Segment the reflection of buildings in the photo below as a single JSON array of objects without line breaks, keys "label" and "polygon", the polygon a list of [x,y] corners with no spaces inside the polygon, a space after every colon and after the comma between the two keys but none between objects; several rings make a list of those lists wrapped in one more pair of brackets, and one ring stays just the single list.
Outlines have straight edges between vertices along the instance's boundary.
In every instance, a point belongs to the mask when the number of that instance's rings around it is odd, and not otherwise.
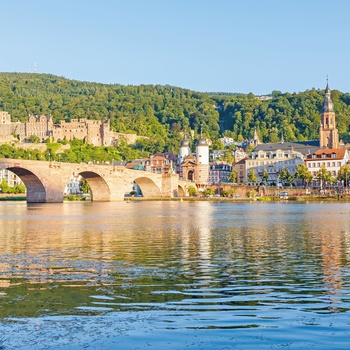
[{"label": "reflection of buildings", "polygon": [[[187,210],[194,215],[186,215],[182,221],[181,231],[181,252],[183,269],[190,266],[192,271],[200,270],[200,275],[194,274],[198,277],[204,277],[200,282],[201,284],[205,283],[205,276],[211,276],[210,270],[212,255],[212,238],[213,230],[212,226],[213,222],[213,207],[211,203],[207,202],[198,202],[194,203],[188,203]],[[210,283],[210,278],[207,282]]]}]

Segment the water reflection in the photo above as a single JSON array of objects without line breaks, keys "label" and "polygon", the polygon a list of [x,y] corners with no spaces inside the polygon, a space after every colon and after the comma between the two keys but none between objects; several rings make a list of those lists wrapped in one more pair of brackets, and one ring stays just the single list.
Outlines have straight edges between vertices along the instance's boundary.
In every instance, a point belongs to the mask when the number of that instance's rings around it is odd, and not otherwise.
[{"label": "water reflection", "polygon": [[250,203],[174,202],[89,203],[54,204],[0,203],[0,316],[4,319],[10,317],[37,317],[41,315],[75,315],[94,316],[112,312],[139,312],[156,315],[158,329],[190,329],[222,330],[227,329],[277,329],[281,332],[277,337],[286,338],[285,330],[296,327],[307,332],[310,327],[326,327],[328,320],[322,315],[333,315],[333,320],[342,330],[345,325],[342,317],[334,318],[338,314],[346,314],[349,309],[349,205],[345,203]]}]

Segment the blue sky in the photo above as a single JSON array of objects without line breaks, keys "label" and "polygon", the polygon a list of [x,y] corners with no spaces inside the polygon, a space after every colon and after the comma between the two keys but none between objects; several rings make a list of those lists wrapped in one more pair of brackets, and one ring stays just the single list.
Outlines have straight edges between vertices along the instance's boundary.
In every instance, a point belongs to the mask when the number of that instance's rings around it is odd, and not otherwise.
[{"label": "blue sky", "polygon": [[4,72],[33,72],[35,61],[38,73],[49,73],[75,80],[128,85],[151,84],[167,84],[199,91],[216,91],[267,94],[274,90],[285,92],[296,92],[314,88],[324,89],[328,74],[330,87],[345,92],[350,92],[350,19],[350,1],[346,0],[210,0],[61,0],[57,1],[37,0],[0,0],[1,23],[1,47],[0,70]]}]

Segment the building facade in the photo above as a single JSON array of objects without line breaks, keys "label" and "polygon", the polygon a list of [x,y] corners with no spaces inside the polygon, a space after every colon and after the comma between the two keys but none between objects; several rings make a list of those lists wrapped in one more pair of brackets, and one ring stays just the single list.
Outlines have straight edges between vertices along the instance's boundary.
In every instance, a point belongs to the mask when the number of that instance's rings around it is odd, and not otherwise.
[{"label": "building facade", "polygon": [[[276,149],[264,150],[253,151],[250,158],[246,160],[246,177],[245,181],[248,183],[248,178],[249,172],[253,170],[258,180],[257,183],[265,182],[268,184],[276,184],[280,181],[279,179],[279,175],[282,169],[286,169],[290,175],[294,175],[296,171],[296,166],[300,165],[304,163],[304,155],[300,152],[293,149],[285,149],[281,147]],[[268,175],[267,181],[263,181],[263,176],[265,169]]]},{"label": "building facade", "polygon": [[331,172],[333,177],[337,177],[339,171],[341,167],[349,162],[349,151],[345,148],[340,148],[338,149],[321,149],[313,153],[308,155],[305,159],[305,164],[308,169],[312,174],[315,177],[320,169],[324,167]]},{"label": "building facade", "polygon": [[228,179],[232,171],[232,165],[227,164],[223,163],[215,163],[210,165],[209,174],[209,182],[212,184],[218,184],[231,182]]}]

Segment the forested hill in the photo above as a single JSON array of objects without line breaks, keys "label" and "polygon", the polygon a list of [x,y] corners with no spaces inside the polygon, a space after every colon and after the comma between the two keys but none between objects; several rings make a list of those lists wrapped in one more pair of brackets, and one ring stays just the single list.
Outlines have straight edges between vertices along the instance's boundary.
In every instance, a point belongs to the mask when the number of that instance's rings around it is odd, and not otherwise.
[{"label": "forested hill", "polygon": [[[256,126],[260,139],[264,142],[279,142],[282,130],[286,141],[317,139],[320,114],[324,97],[324,90],[309,90],[299,93],[283,93],[274,91],[268,100],[261,100],[250,94],[209,93],[197,92],[182,88],[170,86],[152,85],[126,86],[115,84],[104,84],[71,80],[53,75],[29,73],[0,73],[0,110],[7,110],[14,120],[26,121],[29,114],[51,114],[56,123],[59,119],[69,120],[73,118],[104,119],[108,118],[114,131],[136,133],[141,136],[151,136],[149,151],[177,151],[183,130],[194,130],[196,139],[202,124],[203,134],[214,141],[224,134],[238,140],[252,137]],[[339,131],[346,140],[350,130],[350,94],[332,90],[332,98],[334,103]]]}]

